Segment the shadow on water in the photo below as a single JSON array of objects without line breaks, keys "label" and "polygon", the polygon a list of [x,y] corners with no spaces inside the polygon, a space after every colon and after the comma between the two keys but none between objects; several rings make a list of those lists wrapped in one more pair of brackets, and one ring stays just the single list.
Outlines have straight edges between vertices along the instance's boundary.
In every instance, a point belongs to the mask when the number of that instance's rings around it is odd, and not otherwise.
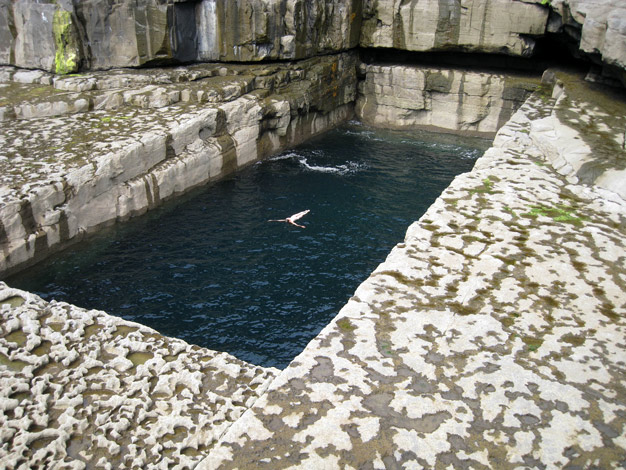
[{"label": "shadow on water", "polygon": [[[113,227],[23,273],[6,280],[10,285],[38,293],[45,298],[67,301],[85,308],[97,308],[152,327],[160,332],[208,348],[225,351],[254,364],[284,368],[337,313],[357,287],[403,237],[407,227],[424,213],[455,175],[469,170],[491,142],[448,135],[377,130],[352,122],[294,149],[246,168],[233,177],[197,191],[135,220]],[[285,217],[305,209],[312,211],[300,221],[307,229],[266,221]]]}]

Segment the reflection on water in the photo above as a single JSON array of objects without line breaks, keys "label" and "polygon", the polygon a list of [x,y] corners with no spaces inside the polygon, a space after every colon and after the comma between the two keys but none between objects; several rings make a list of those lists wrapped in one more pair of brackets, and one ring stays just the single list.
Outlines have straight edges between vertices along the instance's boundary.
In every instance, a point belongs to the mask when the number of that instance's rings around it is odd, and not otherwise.
[{"label": "reflection on water", "polygon": [[[285,153],[248,167],[237,175],[177,200],[147,215],[108,230],[74,248],[8,280],[10,285],[35,292],[45,298],[67,301],[86,308],[97,308],[152,327],[166,335],[181,338],[194,344],[231,353],[244,360],[264,366],[285,367],[336,314],[357,287],[403,237],[407,226],[426,210],[456,174],[470,170],[476,158],[488,147],[488,141],[451,136],[374,130],[353,122]],[[281,219],[305,209],[312,211],[300,221],[307,229],[266,222],[270,219]]]}]

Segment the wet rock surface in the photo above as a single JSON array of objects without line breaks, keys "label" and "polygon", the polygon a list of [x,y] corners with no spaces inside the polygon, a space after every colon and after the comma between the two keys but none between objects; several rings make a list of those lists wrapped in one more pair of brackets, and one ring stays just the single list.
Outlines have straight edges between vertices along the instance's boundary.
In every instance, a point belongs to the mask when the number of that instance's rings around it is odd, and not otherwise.
[{"label": "wet rock surface", "polygon": [[[626,463],[626,391],[624,387],[626,336],[626,203],[617,194],[595,186],[569,181],[550,164],[550,158],[534,142],[533,123],[550,115],[559,102],[548,94],[534,94],[498,133],[493,146],[478,160],[473,171],[457,177],[425,215],[408,229],[405,241],[396,246],[382,265],[364,282],[330,325],[277,377],[260,400],[232,426],[198,468],[567,468],[623,468]],[[581,129],[569,137],[584,138]]]},{"label": "wet rock surface", "polygon": [[0,460],[5,468],[192,468],[210,449],[223,432],[244,413],[263,393],[278,371],[252,366],[229,355],[195,347],[180,340],[165,338],[152,329],[93,310],[88,311],[65,303],[46,302],[29,293],[10,288],[0,282],[0,429]]}]

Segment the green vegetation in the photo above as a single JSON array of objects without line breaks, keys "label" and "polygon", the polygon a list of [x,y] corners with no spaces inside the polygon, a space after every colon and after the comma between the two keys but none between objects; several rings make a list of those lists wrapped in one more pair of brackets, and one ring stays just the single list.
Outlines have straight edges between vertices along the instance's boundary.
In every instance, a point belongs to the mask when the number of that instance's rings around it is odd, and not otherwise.
[{"label": "green vegetation", "polygon": [[536,338],[530,337],[525,337],[521,340],[526,344],[528,351],[533,351],[537,350],[542,344],[544,340]]},{"label": "green vegetation", "polygon": [[352,324],[348,318],[343,318],[339,320],[338,319],[337,324],[341,330],[346,331],[354,331],[356,328],[356,326]]},{"label": "green vegetation", "polygon": [[78,59],[76,39],[74,34],[71,13],[62,9],[55,10],[53,21],[53,33],[56,47],[55,60],[55,73],[60,74],[66,74],[78,71]]},{"label": "green vegetation", "polygon": [[545,216],[551,218],[557,222],[567,222],[576,224],[580,224],[583,222],[584,218],[576,216],[572,207],[561,205],[557,205],[553,207],[549,207],[544,205],[532,205],[529,212],[522,214],[524,216],[535,218],[539,216]]},{"label": "green vegetation", "polygon": [[477,188],[471,189],[470,192],[472,194],[494,194],[493,186],[493,182],[498,181],[497,177],[489,176],[482,180],[482,186]]}]

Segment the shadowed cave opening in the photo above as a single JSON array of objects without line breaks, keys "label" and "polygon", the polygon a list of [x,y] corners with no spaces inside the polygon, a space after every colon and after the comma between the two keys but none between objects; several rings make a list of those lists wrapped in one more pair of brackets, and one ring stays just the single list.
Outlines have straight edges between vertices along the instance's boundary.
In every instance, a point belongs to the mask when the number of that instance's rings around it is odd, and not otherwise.
[{"label": "shadowed cave opening", "polygon": [[[165,335],[180,338],[190,343],[228,353],[257,365],[285,368],[337,313],[357,288],[403,237],[408,225],[419,219],[457,174],[471,170],[476,159],[490,146],[491,140],[417,131],[405,132],[376,129],[352,121],[292,149],[250,166],[224,180],[192,192],[145,215],[107,229],[86,240],[7,280],[11,286],[34,292],[46,299],[66,301],[82,307],[99,309],[151,327]],[[303,229],[272,221],[308,208],[311,212],[299,221],[307,227]]]}]

